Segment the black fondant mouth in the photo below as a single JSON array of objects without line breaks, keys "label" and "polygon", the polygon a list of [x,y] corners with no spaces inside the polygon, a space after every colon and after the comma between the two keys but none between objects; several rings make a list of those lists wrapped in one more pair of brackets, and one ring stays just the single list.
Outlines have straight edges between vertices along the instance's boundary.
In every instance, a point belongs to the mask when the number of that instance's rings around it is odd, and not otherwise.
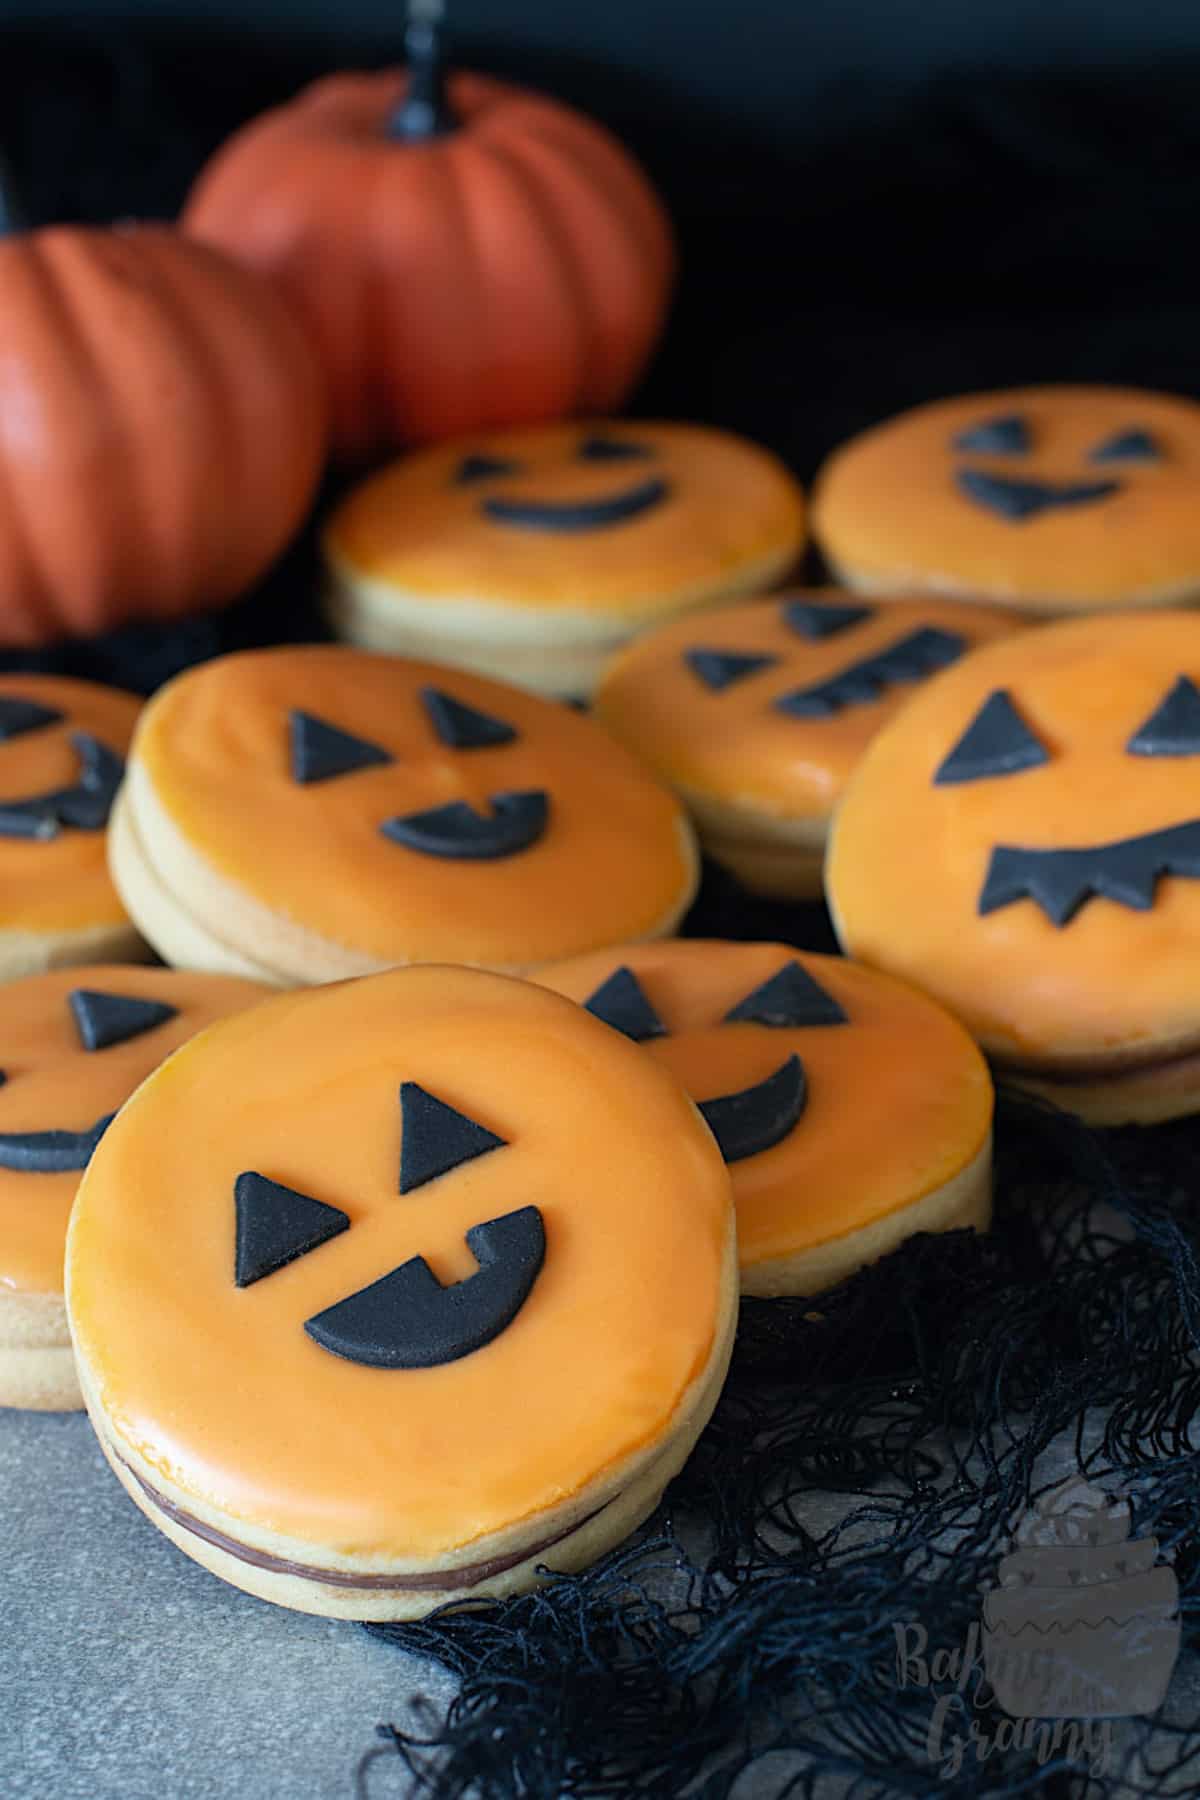
[{"label": "black fondant mouth", "polygon": [[616,494],[593,501],[560,502],[524,501],[493,496],[481,501],[481,509],[491,521],[519,529],[563,533],[587,532],[628,522],[662,503],[671,495],[670,483],[654,476]]},{"label": "black fondant mouth", "polygon": [[103,830],[107,824],[113,801],[124,772],[123,760],[88,733],[73,733],[71,741],[81,760],[80,776],[74,785],[22,800],[0,801],[0,836],[45,840],[57,837],[64,827],[90,831]]},{"label": "black fondant mouth", "polygon": [[699,1103],[699,1110],[715,1139],[726,1163],[741,1161],[775,1146],[794,1129],[805,1109],[807,1098],[807,1080],[800,1058],[793,1054],[764,1080],[742,1091]]},{"label": "black fondant mouth", "polygon": [[1011,522],[1020,522],[1051,510],[1075,508],[1104,500],[1119,492],[1124,483],[1109,479],[1087,482],[1051,482],[1026,478],[1018,478],[976,469],[959,469],[955,475],[956,484],[965,498]]},{"label": "black fondant mouth", "polygon": [[876,704],[888,687],[921,680],[956,661],[968,647],[961,635],[933,627],[920,627],[871,656],[850,665],[821,683],[789,691],[772,702],[774,709],[797,719],[826,718],[850,706]]},{"label": "black fondant mouth", "polygon": [[483,815],[463,800],[411,814],[395,816],[383,822],[379,829],[394,842],[424,855],[457,860],[496,860],[519,853],[541,840],[549,820],[549,799],[542,789],[519,792],[501,792],[490,796],[493,813]]},{"label": "black fondant mouth", "polygon": [[523,1307],[540,1272],[545,1256],[545,1232],[541,1212],[531,1205],[470,1228],[465,1240],[479,1262],[479,1269],[465,1280],[442,1287],[422,1256],[414,1257],[372,1284],[305,1321],[305,1332],[326,1350],[358,1364],[389,1369],[431,1368],[455,1361],[486,1345],[507,1328]]},{"label": "black fondant mouth", "polygon": [[977,907],[982,916],[1026,898],[1033,900],[1055,927],[1065,926],[1092,897],[1105,897],[1131,910],[1144,911],[1153,907],[1158,879],[1164,875],[1200,879],[1200,819],[1126,839],[1083,848],[1037,849],[1000,845],[993,849]]},{"label": "black fondant mouth", "polygon": [[86,1130],[75,1132],[61,1130],[9,1133],[0,1133],[0,1167],[22,1173],[58,1173],[85,1170],[101,1138],[116,1115],[110,1112]]}]

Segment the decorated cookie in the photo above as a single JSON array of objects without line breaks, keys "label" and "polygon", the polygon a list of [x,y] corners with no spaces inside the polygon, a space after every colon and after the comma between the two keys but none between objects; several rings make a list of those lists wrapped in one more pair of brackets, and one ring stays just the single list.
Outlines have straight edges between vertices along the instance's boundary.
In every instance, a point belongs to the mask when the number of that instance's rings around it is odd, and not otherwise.
[{"label": "decorated cookie", "polygon": [[1015,621],[987,609],[966,609],[951,602],[892,600],[878,607],[828,590],[792,593],[671,622],[630,647],[609,667],[595,698],[595,711],[605,725],[677,790],[695,820],[704,848],[754,892],[800,898],[818,895],[829,817],[855,764],[872,735],[924,678],[955,661],[969,648],[1013,630]]},{"label": "decorated cookie", "polygon": [[819,476],[813,504],[814,529],[827,560],[847,586],[866,591],[929,591],[1050,613],[1191,602],[1200,597],[1200,407],[1192,400],[1129,389],[1075,386],[1049,386],[964,396],[919,407],[860,435],[832,455]]},{"label": "decorated cookie", "polygon": [[667,618],[768,586],[791,567],[804,544],[803,501],[797,485],[773,456],[753,444],[707,427],[606,420],[470,438],[395,462],[354,490],[331,517],[323,540],[331,575],[330,614],[338,634],[366,648],[421,656],[499,676],[544,693],[579,697],[591,691],[607,656],[638,633]]},{"label": "decorated cookie", "polygon": [[537,976],[637,1043],[678,1078],[696,1101],[731,1170],[735,1201],[742,1292],[767,1297],[825,1290],[918,1231],[987,1226],[990,1220],[992,1087],[985,1062],[967,1033],[944,1010],[908,986],[836,957],[805,954],[779,944],[680,940],[632,945],[559,964]]},{"label": "decorated cookie", "polygon": [[412,1618],[457,1598],[500,1597],[535,1585],[540,1568],[577,1569],[626,1535],[650,1512],[711,1413],[730,1352],[737,1288],[730,1180],[708,1130],[679,1085],[624,1038],[539,986],[479,971],[426,966],[281,996],[205,1035],[146,1083],[106,1136],[79,1195],[68,1246],[68,1302],[84,1394],[106,1456],[136,1503],[182,1550],[235,1585],[298,1610],[355,1618]]},{"label": "decorated cookie", "polygon": [[142,960],[147,954],[113,887],[105,862],[105,831],[140,702],[132,695],[83,681],[42,675],[0,673],[0,981],[45,969],[97,959]]},{"label": "decorated cookie", "polygon": [[81,1406],[63,1299],[63,1256],[68,1216],[81,1175],[116,1111],[148,1073],[184,1041],[216,1019],[261,997],[267,991],[250,982],[109,964],[43,973],[0,987],[0,1405],[56,1410]]},{"label": "decorated cookie", "polygon": [[923,985],[959,1015],[1006,1074],[1096,1123],[1147,1122],[1197,1110],[1200,1091],[1200,618],[1188,612],[1116,615],[1049,626],[988,647],[932,682],[875,740],[853,778],[835,822],[826,873],[829,902],[841,940],[849,953]]},{"label": "decorated cookie", "polygon": [[599,726],[570,709],[466,673],[334,646],[246,652],[191,669],[158,692],[142,716],[111,837],[112,874],[147,939],[172,963],[255,976],[283,986],[336,979],[411,961],[452,961],[513,969],[632,937],[671,931],[695,892],[698,862],[689,824],[675,799]]}]

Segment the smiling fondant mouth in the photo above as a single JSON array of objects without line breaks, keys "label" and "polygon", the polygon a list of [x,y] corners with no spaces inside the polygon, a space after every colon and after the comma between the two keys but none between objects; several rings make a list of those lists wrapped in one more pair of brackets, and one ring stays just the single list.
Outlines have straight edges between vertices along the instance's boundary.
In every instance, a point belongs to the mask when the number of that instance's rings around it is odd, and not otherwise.
[{"label": "smiling fondant mouth", "polygon": [[564,502],[524,501],[492,496],[481,503],[484,514],[494,522],[522,529],[564,533],[589,531],[628,522],[667,500],[671,492],[670,483],[655,476],[618,493],[597,500]]},{"label": "smiling fondant mouth", "polygon": [[1123,484],[1118,480],[1107,479],[1088,482],[1052,482],[1034,479],[1009,477],[988,471],[968,468],[956,472],[955,480],[960,492],[969,500],[1010,521],[1019,522],[1053,510],[1074,508],[1103,500],[1119,492]]},{"label": "smiling fondant mouth", "polygon": [[1134,911],[1147,911],[1153,906],[1158,880],[1165,875],[1200,880],[1200,818],[1133,837],[1081,848],[1032,848],[999,844],[992,852],[977,908],[983,916],[1024,899],[1032,900],[1055,927],[1064,927],[1092,898],[1103,897]]}]

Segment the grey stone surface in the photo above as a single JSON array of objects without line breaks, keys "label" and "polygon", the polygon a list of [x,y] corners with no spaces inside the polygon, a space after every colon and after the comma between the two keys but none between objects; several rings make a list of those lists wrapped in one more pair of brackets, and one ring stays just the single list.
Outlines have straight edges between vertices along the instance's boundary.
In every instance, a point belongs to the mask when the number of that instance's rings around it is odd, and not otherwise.
[{"label": "grey stone surface", "polygon": [[[350,1800],[356,1793],[356,1766],[372,1745],[376,1721],[405,1722],[408,1702],[420,1693],[443,1705],[449,1692],[440,1671],[375,1640],[357,1626],[284,1611],[235,1590],[184,1557],[136,1511],[103,1461],[84,1415],[39,1415],[0,1409],[0,1795],[7,1800]],[[372,1800],[398,1800],[408,1787],[399,1760],[384,1755],[371,1761],[360,1790]]]}]

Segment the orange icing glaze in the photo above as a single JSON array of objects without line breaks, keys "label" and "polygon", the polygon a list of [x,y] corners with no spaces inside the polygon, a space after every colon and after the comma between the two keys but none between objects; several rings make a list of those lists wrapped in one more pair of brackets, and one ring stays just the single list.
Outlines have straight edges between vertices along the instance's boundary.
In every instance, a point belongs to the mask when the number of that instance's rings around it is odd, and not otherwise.
[{"label": "orange icing glaze", "polygon": [[[652,930],[681,898],[691,877],[685,822],[675,799],[591,721],[568,708],[467,673],[339,647],[306,647],[239,654],[203,665],[170,682],[146,708],[133,753],[176,826],[208,863],[260,902],[331,940],[388,963],[440,959],[518,965]],[[516,855],[487,862],[436,858],[399,846],[381,833],[387,818],[463,800],[486,812],[490,793],[544,788],[551,816],[543,839]],[[385,748],[395,761],[324,781],[300,785],[290,776],[288,714],[296,707]],[[440,743],[418,697],[427,684],[510,724],[520,733],[514,743],[461,752]]]},{"label": "orange icing glaze", "polygon": [[[334,511],[325,533],[326,551],[363,575],[394,583],[409,595],[551,609],[643,612],[658,594],[669,604],[681,589],[735,579],[744,564],[788,550],[798,555],[804,540],[804,504],[798,485],[775,456],[742,438],[701,426],[606,419],[471,437],[405,457],[364,481]],[[581,532],[538,531],[497,523],[480,510],[486,498],[556,504],[603,501],[658,477],[670,486],[664,502],[619,523]],[[591,435],[648,447],[651,455],[615,461],[581,461],[578,446]],[[458,484],[454,474],[467,454],[520,462],[521,471]]]},{"label": "orange icing glaze", "polygon": [[[722,1262],[730,1219],[729,1180],[710,1137],[677,1084],[618,1036],[535,985],[475,971],[424,966],[282,995],[209,1034],[154,1075],[104,1138],[79,1194],[68,1253],[68,1302],[77,1344],[106,1413],[107,1429],[180,1489],[242,1519],[345,1554],[432,1558],[556,1506],[667,1430],[686,1390],[706,1367],[723,1298]],[[483,1349],[435,1369],[394,1370],[361,1366],[320,1348],[303,1330],[305,1320],[420,1254],[443,1283],[469,1276],[476,1266],[463,1238],[472,1226],[531,1204],[542,1210],[546,1236],[545,1263],[516,1319]],[[352,1226],[310,1254],[240,1290],[234,1283],[234,1180],[249,1167],[346,1212]],[[400,1196],[401,1081],[412,1080],[506,1140],[506,1145]]]},{"label": "orange icing glaze", "polygon": [[[974,394],[921,406],[858,435],[831,456],[819,474],[813,500],[814,531],[826,553],[860,577],[946,588],[996,599],[1053,599],[1064,607],[1119,603],[1131,594],[1151,596],[1200,579],[1200,406],[1191,400],[1133,389],[1063,385]],[[1024,479],[1079,483],[1116,479],[1122,491],[1096,503],[1058,508],[1013,523],[963,496],[955,485],[955,472],[968,468]],[[991,455],[952,448],[960,432],[1011,413],[1026,419],[1032,444],[1028,454]],[[1148,431],[1162,449],[1159,462],[1093,462],[1089,456],[1109,438],[1137,427]]]},{"label": "orange icing glaze", "polygon": [[[809,1082],[806,1109],[791,1133],[775,1146],[731,1165],[741,1267],[745,1269],[800,1252],[863,1227],[945,1184],[978,1154],[991,1127],[992,1087],[985,1062],[966,1032],[940,1007],[905,985],[836,957],[802,953],[780,944],[675,939],[618,948],[561,964],[539,973],[536,979],[582,1003],[620,966],[631,968],[670,1035],[646,1040],[639,1046],[680,1080],[697,1102],[740,1091],[770,1076],[793,1052],[800,1056]],[[848,1024],[794,1028],[722,1020],[731,1008],[793,960],[810,973],[848,1016]]]},{"label": "orange icing glaze", "polygon": [[[85,1129],[120,1106],[153,1068],[188,1038],[231,1011],[254,1003],[269,991],[256,983],[227,977],[118,965],[96,965],[53,971],[0,986],[0,1065],[7,1079],[0,1087],[0,1133]],[[79,1172],[27,1173],[0,1168],[0,1291],[61,1294],[66,1224],[80,1179]],[[83,1050],[67,998],[75,987],[164,1002],[177,1008],[178,1016],[138,1036],[94,1052]]]},{"label": "orange icing glaze", "polygon": [[[80,757],[70,742],[73,731],[90,734],[118,755],[124,756],[142,703],[136,697],[114,689],[70,678],[6,673],[0,676],[0,696],[27,699],[63,713],[63,721],[20,734],[0,743],[0,806],[73,785],[80,778]],[[66,829],[47,841],[0,837],[0,928],[50,933],[123,922],[127,918],[107,873],[104,832]]]},{"label": "orange icing glaze", "polygon": [[[774,702],[794,689],[819,684],[925,626],[958,633],[971,647],[1016,630],[1020,621],[1000,612],[948,602],[896,599],[872,604],[871,617],[822,640],[808,640],[785,624],[783,606],[789,601],[867,604],[854,595],[823,589],[790,592],[673,621],[633,644],[609,666],[593,705],[599,719],[674,786],[763,809],[780,818],[827,817],[869,740],[914,691],[916,683],[905,682],[883,689],[876,703],[850,705],[826,717],[796,718],[775,710]],[[689,668],[684,653],[697,648],[776,657],[777,663],[714,692]]]},{"label": "orange icing glaze", "polygon": [[[1091,898],[1059,929],[1027,898],[980,917],[977,906],[994,845],[1081,849],[1200,819],[1200,763],[1192,757],[1128,755],[1124,745],[1162,702],[1180,674],[1200,683],[1200,616],[1182,612],[1114,615],[1047,626],[980,651],[924,689],[870,747],[835,819],[825,883],[842,942],[850,953],[920,984],[950,1006],[990,1050],[1019,1064],[1141,1046],[1149,1052],[1195,1035],[1200,1022],[1200,882],[1164,876],[1149,911],[1135,911],[1106,898]],[[932,776],[993,689],[1006,689],[1021,717],[1050,752],[1049,762],[1006,776],[935,787]]]}]

